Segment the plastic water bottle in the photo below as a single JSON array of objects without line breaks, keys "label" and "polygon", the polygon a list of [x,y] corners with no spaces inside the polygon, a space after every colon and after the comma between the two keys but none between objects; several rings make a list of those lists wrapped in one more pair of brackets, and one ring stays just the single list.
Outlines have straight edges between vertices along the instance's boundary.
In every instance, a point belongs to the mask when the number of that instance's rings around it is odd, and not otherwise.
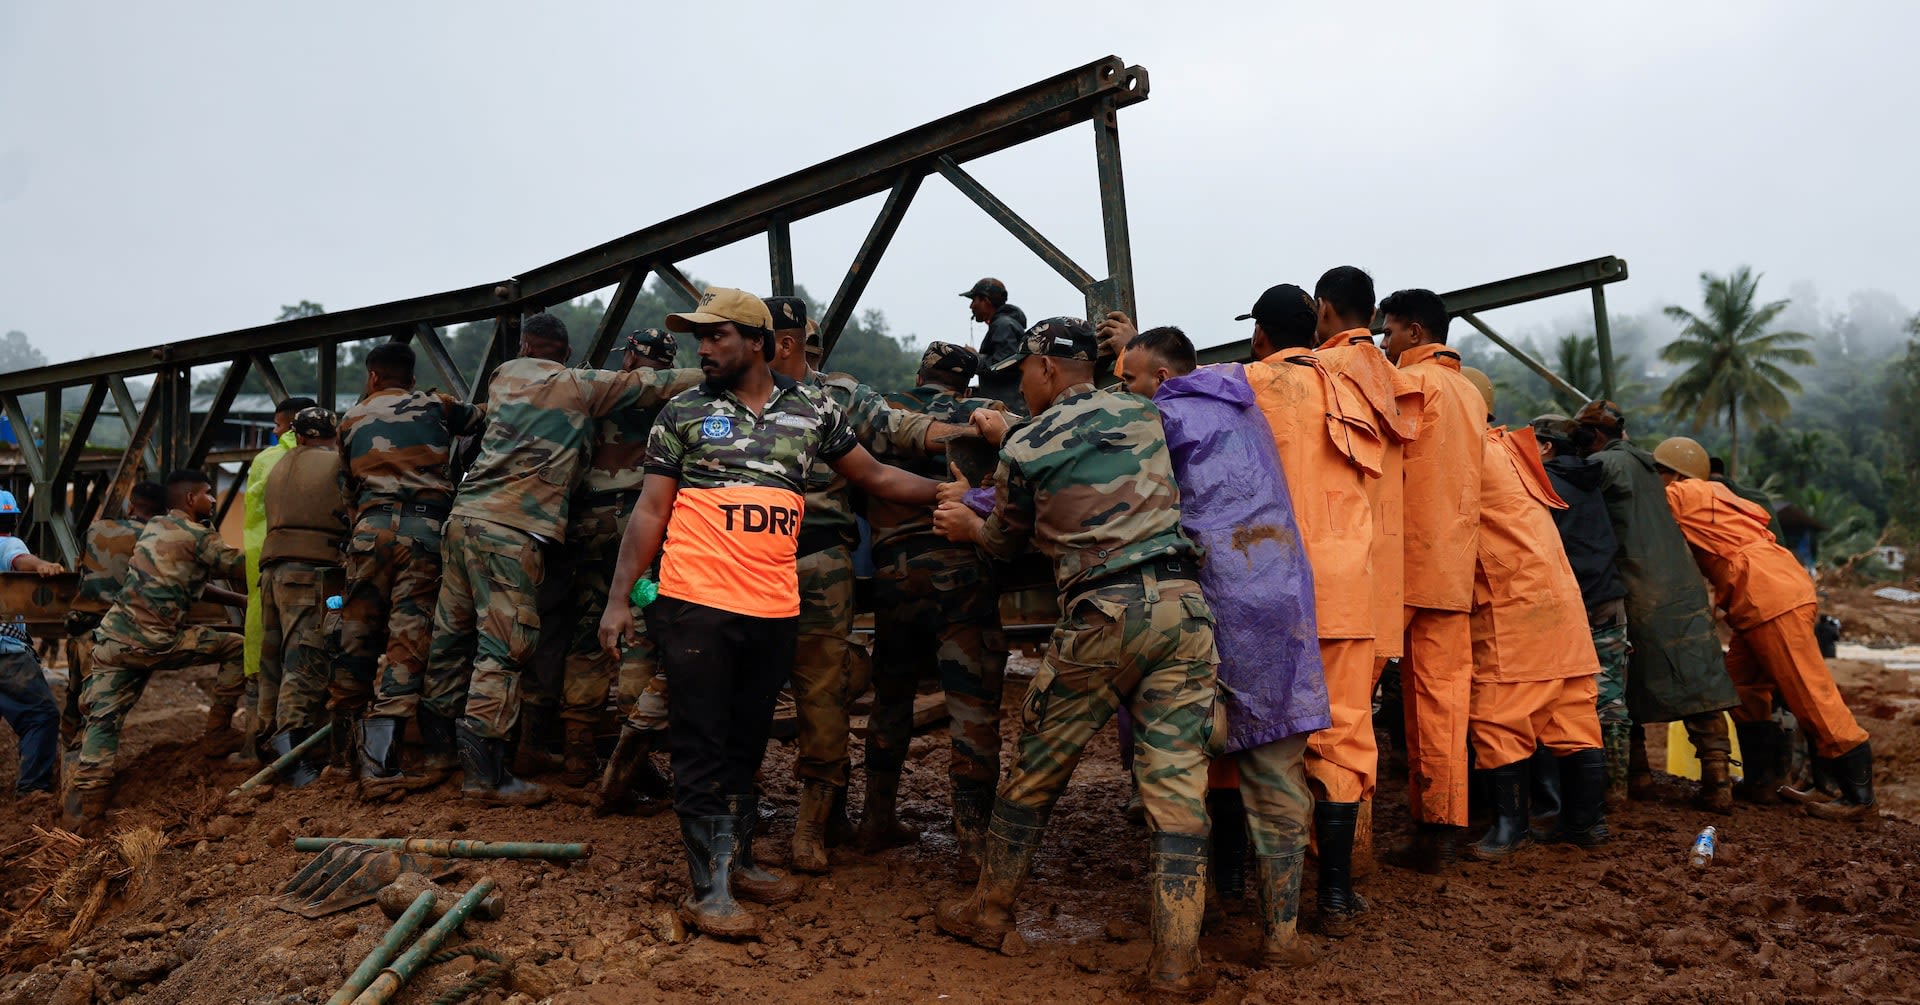
[{"label": "plastic water bottle", "polygon": [[642,577],[635,582],[630,592],[629,599],[635,607],[644,609],[658,597],[658,583],[649,578]]},{"label": "plastic water bottle", "polygon": [[333,595],[326,598],[325,603],[326,609],[331,610],[339,610],[343,608],[344,600],[341,595]]},{"label": "plastic water bottle", "polygon": [[1708,826],[1696,838],[1691,846],[1690,863],[1693,868],[1704,868],[1712,862],[1715,853],[1717,830],[1714,826]]}]

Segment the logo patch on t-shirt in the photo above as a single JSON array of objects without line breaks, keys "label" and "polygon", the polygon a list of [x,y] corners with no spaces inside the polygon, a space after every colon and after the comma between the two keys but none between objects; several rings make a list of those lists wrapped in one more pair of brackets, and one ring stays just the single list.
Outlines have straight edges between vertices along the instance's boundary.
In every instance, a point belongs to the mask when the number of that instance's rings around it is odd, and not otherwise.
[{"label": "logo patch on t-shirt", "polygon": [[732,436],[732,424],[730,416],[707,416],[703,419],[700,429],[702,437],[709,440],[723,439]]}]

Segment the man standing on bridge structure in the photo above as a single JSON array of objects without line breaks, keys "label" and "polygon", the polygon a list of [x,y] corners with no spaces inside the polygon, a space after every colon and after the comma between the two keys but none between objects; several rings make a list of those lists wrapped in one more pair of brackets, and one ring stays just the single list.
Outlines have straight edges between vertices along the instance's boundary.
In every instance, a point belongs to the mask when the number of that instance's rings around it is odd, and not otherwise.
[{"label": "man standing on bridge structure", "polygon": [[[649,435],[645,483],[625,533],[600,628],[600,642],[613,655],[630,643],[634,612],[625,599],[640,574],[660,558],[659,596],[646,611],[668,685],[675,796],[692,888],[680,907],[692,925],[713,936],[744,937],[757,933],[761,922],[733,897],[774,904],[798,895],[797,880],[759,867],[752,854],[759,804],[754,778],[765,753],[775,699],[793,667],[801,604],[795,556],[804,499],[818,461],[866,492],[905,504],[931,504],[937,482],[879,463],[858,442],[851,417],[824,390],[772,369],[776,322],[766,302],[740,290],[710,287],[695,310],[666,317],[669,330],[696,335],[705,381],[663,407]],[[782,328],[781,340],[804,367],[804,327]]]},{"label": "man standing on bridge structure", "polygon": [[1022,398],[1017,373],[1010,369],[997,369],[997,365],[1017,352],[1023,343],[1027,326],[1026,317],[1021,309],[1008,303],[1007,287],[998,279],[987,276],[959,295],[969,300],[970,315],[974,321],[987,324],[988,328],[980,343],[979,393],[983,397],[999,400],[1016,415],[1025,415],[1027,407]]}]

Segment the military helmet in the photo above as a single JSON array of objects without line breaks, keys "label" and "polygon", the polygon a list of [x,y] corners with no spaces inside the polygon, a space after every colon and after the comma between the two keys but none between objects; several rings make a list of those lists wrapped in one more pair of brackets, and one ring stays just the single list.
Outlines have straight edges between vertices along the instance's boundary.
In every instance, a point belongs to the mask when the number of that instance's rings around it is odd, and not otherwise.
[{"label": "military helmet", "polygon": [[1482,371],[1474,367],[1464,366],[1459,371],[1480,393],[1485,402],[1487,414],[1491,415],[1495,409],[1495,388],[1489,377]]},{"label": "military helmet", "polygon": [[1702,480],[1708,479],[1710,474],[1710,461],[1707,453],[1698,442],[1688,437],[1676,436],[1663,441],[1652,451],[1656,463],[1687,477]]}]

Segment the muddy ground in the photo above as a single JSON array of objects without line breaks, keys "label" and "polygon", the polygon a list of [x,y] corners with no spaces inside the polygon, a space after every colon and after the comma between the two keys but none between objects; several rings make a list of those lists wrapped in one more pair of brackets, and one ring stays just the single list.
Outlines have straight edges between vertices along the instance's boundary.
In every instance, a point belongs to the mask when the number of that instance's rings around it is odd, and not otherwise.
[{"label": "muddy ground", "polygon": [[[839,848],[832,877],[810,881],[803,900],[774,912],[762,940],[737,945],[686,934],[671,918],[686,881],[674,817],[593,819],[578,801],[527,811],[472,808],[451,783],[401,806],[362,806],[333,783],[226,803],[219,797],[247,772],[202,758],[187,743],[203,723],[205,671],[161,677],[135,712],[124,746],[116,826],[160,825],[170,839],[144,895],[109,916],[52,961],[0,960],[0,1003],[323,1003],[390,924],[373,905],[312,922],[274,908],[268,897],[311,857],[290,850],[291,836],[344,834],[592,842],[593,855],[575,864],[474,863],[456,887],[490,875],[507,894],[505,919],[468,925],[471,941],[512,961],[506,981],[472,1000],[494,1003],[756,1000],[812,1001],[1087,1002],[1130,1000],[1149,947],[1144,907],[1146,835],[1119,814],[1126,789],[1111,730],[1097,741],[1060,808],[1020,905],[1024,951],[1012,956],[978,950],[938,935],[929,914],[940,900],[960,895],[943,805],[945,750],[930,737],[915,740],[904,814],[926,831],[919,845],[866,857]],[[1732,818],[1714,818],[1687,805],[1691,782],[1668,780],[1661,801],[1631,804],[1611,814],[1614,843],[1594,852],[1536,847],[1505,866],[1466,866],[1454,877],[1433,878],[1382,867],[1360,884],[1375,908],[1368,932],[1335,944],[1312,937],[1325,958],[1302,973],[1264,973],[1253,967],[1260,935],[1248,901],[1204,937],[1217,1003],[1322,1000],[1545,1002],[1920,1000],[1920,792],[1920,675],[1857,658],[1835,662],[1836,675],[1875,742],[1883,816],[1864,828],[1817,821],[1782,808],[1739,807]],[[763,860],[784,862],[796,798],[790,747],[772,748],[765,783],[779,816],[760,845]],[[397,1000],[420,1005],[469,976],[477,962],[467,957],[436,968]],[[36,883],[18,847],[0,861],[0,905],[15,911]],[[1383,848],[1405,826],[1404,781],[1387,781],[1376,818]],[[1710,822],[1722,831],[1718,859],[1701,872],[1686,866],[1691,837]],[[28,823],[53,824],[50,809],[29,820],[0,803],[0,848],[29,838]],[[0,739],[0,791],[11,791],[13,738]]]}]

